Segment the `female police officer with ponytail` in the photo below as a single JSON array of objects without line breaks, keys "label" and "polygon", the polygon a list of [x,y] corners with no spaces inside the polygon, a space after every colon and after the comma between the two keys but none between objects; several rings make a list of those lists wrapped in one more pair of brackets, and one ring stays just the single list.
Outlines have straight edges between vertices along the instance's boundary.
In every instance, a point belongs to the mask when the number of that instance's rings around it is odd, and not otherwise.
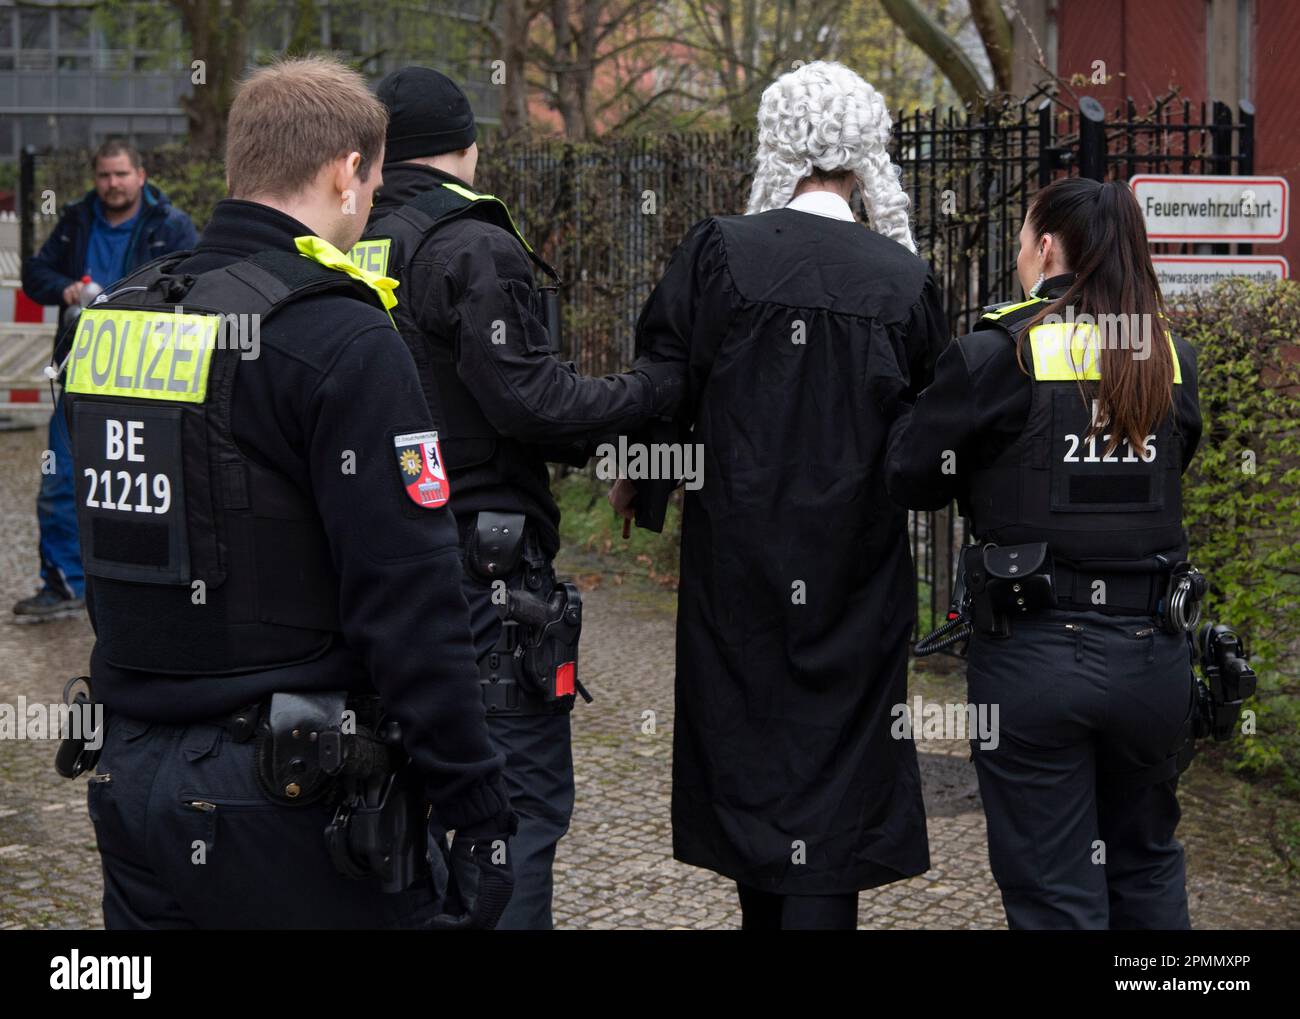
[{"label": "female police officer with ponytail", "polygon": [[1173,834],[1179,818],[1175,784],[1191,724],[1193,690],[1187,636],[1167,612],[1169,587],[1186,574],[1187,543],[1181,523],[1181,479],[1201,437],[1193,350],[1169,334],[1139,206],[1125,184],[1070,177],[1036,193],[1021,231],[1018,275],[1030,298],[985,312],[973,332],[954,341],[937,362],[935,379],[891,431],[887,485],[894,500],[911,508],[936,509],[956,497],[978,540],[964,552],[973,621],[968,674],[970,701],[997,707],[996,739],[972,745],[988,826],[991,865],[1012,928],[1186,928],[1188,920],[1183,851]]}]

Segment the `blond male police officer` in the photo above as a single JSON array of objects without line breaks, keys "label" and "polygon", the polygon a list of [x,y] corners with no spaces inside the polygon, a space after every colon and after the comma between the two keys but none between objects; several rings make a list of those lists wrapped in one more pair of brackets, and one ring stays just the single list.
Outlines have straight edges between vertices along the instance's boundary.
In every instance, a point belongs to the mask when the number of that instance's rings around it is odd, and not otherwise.
[{"label": "blond male police officer", "polygon": [[[470,924],[491,926],[510,892],[508,837],[512,822],[499,757],[488,741],[467,617],[454,521],[436,494],[441,454],[410,358],[388,315],[393,282],[355,270],[342,254],[360,235],[381,174],[386,114],[359,76],[332,60],[311,57],[261,68],[244,83],[230,112],[227,160],[230,198],[218,204],[194,252],[158,261],[126,278],[81,319],[67,371],[88,603],[97,636],[91,663],[94,698],[107,707],[107,736],[88,795],[104,869],[106,927],[418,927],[438,911],[424,852],[426,797],[483,870],[488,894]],[[375,817],[410,821],[405,842],[389,844]]]}]

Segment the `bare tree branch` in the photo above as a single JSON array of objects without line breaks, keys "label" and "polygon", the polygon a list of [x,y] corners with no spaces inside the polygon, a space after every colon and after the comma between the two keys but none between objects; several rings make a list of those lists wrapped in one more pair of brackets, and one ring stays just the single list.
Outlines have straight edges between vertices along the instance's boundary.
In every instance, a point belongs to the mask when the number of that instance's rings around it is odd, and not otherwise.
[{"label": "bare tree branch", "polygon": [[880,0],[883,9],[911,41],[922,49],[951,83],[962,100],[972,105],[979,105],[988,89],[972,61],[954,40],[913,0]]},{"label": "bare tree branch", "polygon": [[1013,41],[1011,23],[1005,14],[998,0],[969,0],[971,16],[982,40],[993,71],[995,88],[1002,92],[1009,92],[1012,87],[1013,59]]}]

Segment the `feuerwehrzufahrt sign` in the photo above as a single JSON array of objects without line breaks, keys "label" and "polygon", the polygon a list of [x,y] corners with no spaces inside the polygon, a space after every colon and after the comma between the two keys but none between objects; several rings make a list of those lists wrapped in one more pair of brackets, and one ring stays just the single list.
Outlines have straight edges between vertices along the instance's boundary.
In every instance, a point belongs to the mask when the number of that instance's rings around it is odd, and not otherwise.
[{"label": "feuerwehrzufahrt sign", "polygon": [[1129,181],[1144,215],[1149,241],[1235,241],[1255,243],[1276,243],[1286,239],[1289,223],[1289,184],[1283,177],[1169,175],[1135,175]]}]

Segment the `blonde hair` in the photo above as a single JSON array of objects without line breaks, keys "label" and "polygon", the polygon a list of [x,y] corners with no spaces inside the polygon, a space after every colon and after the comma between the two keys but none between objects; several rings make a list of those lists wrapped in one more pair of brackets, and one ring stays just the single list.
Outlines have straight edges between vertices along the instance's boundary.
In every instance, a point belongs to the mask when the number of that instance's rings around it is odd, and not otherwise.
[{"label": "blonde hair", "polygon": [[337,60],[319,55],[279,61],[251,73],[241,84],[230,110],[227,129],[226,163],[230,194],[236,198],[258,196],[290,198],[306,188],[325,164],[355,151],[363,155],[360,173],[363,180],[382,151],[388,119],[386,108],[371,94],[363,77]]},{"label": "blonde hair", "polygon": [[839,63],[816,61],[781,76],[763,92],[758,111],[758,142],[755,175],[746,212],[755,213],[786,206],[800,181],[817,171],[821,174],[852,173],[858,183],[872,229],[916,252],[906,213],[910,202],[898,181],[898,170],[890,161],[887,149],[892,124],[882,96],[856,73]]}]

